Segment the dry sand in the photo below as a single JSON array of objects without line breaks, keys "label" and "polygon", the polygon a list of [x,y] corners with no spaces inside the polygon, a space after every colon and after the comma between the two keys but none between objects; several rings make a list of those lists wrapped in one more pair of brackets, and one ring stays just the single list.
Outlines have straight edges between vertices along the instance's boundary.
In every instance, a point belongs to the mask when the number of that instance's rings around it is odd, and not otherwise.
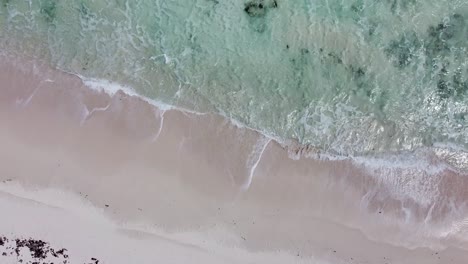
[{"label": "dry sand", "polygon": [[[290,152],[274,141],[248,129],[237,127],[219,115],[190,113],[177,110],[162,110],[138,98],[119,92],[112,96],[86,88],[78,77],[60,72],[33,60],[2,57],[0,62],[0,237],[41,239],[53,246],[66,248],[69,253],[69,263],[91,263],[92,256],[104,263],[383,263],[429,264],[434,263],[468,263],[468,237],[465,205],[468,197],[468,181],[466,175],[446,169],[430,174],[421,169],[368,169],[349,160],[331,161],[306,158],[292,159]],[[16,263],[19,257],[14,254],[2,257],[0,245],[0,263]]]}]

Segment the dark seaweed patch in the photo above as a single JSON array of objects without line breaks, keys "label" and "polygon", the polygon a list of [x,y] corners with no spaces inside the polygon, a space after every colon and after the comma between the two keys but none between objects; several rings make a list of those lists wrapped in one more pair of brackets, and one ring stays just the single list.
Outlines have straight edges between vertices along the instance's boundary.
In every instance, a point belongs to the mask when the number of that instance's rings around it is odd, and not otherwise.
[{"label": "dark seaweed patch", "polygon": [[446,81],[442,79],[439,79],[437,83],[438,95],[442,98],[446,98],[451,97],[449,96],[453,94],[452,93],[448,86]]},{"label": "dark seaweed patch", "polygon": [[308,63],[308,57],[306,56],[309,52],[308,49],[303,48],[300,50],[300,54],[298,57],[297,55],[294,57],[290,59],[291,64],[291,68],[294,74],[294,80],[296,83],[296,87],[301,87],[303,83],[305,74],[305,67]]},{"label": "dark seaweed patch", "polygon": [[462,79],[461,72],[458,68],[455,72],[452,77],[450,83],[450,73],[447,69],[447,65],[444,65],[440,71],[439,71],[437,83],[437,92],[440,97],[444,99],[455,96],[461,96],[468,91],[468,81]]},{"label": "dark seaweed patch", "polygon": [[402,35],[400,39],[398,40],[391,41],[389,45],[384,49],[385,54],[394,60],[395,64],[398,68],[404,68],[411,63],[415,56],[415,51],[419,50],[422,46],[422,45],[415,32],[410,32],[412,33],[407,33]]},{"label": "dark seaweed patch", "polygon": [[371,22],[370,22],[368,26],[368,34],[371,38],[373,36],[377,28],[377,25],[375,23]]},{"label": "dark seaweed patch", "polygon": [[386,1],[390,3],[390,10],[392,14],[398,14],[399,12],[406,11],[412,6],[413,6],[416,4],[416,0],[388,0]]},{"label": "dark seaweed patch", "polygon": [[9,0],[2,0],[2,5],[3,7],[7,7],[9,3]]},{"label": "dark seaweed patch", "polygon": [[263,5],[263,1],[255,2],[257,1],[253,1],[245,4],[245,6],[244,11],[251,17],[261,17],[265,16],[267,10],[265,9]]},{"label": "dark seaweed patch", "polygon": [[356,68],[351,65],[350,69],[353,77],[353,79],[357,87],[360,88],[365,87],[366,85],[365,70],[360,67],[358,67]]},{"label": "dark seaweed patch", "polygon": [[93,16],[90,9],[84,4],[86,3],[81,2],[80,5],[79,9],[80,15],[81,18],[88,21],[89,19],[93,17]]},{"label": "dark seaweed patch", "polygon": [[365,73],[365,71],[360,67],[359,66],[356,70],[354,67],[351,67],[352,70],[356,79],[360,79],[360,78],[364,77]]},{"label": "dark seaweed patch", "polygon": [[41,2],[41,6],[40,13],[43,14],[44,17],[46,21],[50,23],[54,21],[56,17],[57,8],[57,4],[56,1],[58,0],[45,0]]},{"label": "dark seaweed patch", "polygon": [[244,4],[244,11],[250,19],[249,18],[249,22],[252,28],[257,32],[262,33],[266,31],[267,25],[266,16],[269,10],[277,8],[278,4],[276,0],[252,0]]},{"label": "dark seaweed patch", "polygon": [[358,14],[362,12],[364,8],[362,4],[363,3],[355,3],[357,4],[352,4],[350,8],[352,12],[353,12]]},{"label": "dark seaweed patch", "polygon": [[[65,264],[69,263],[69,256],[67,253],[67,249],[64,248],[57,250],[51,247],[47,242],[40,240],[30,238],[28,239],[17,239],[9,240],[5,237],[0,236],[0,246],[4,247],[4,252],[1,253],[0,257],[11,256],[16,256],[18,263],[45,264],[52,263],[61,263]],[[96,258],[91,258],[90,264],[98,264],[100,261]],[[45,260],[54,258],[54,261],[50,262]],[[25,258],[32,258],[32,260],[25,260]],[[23,251],[23,249],[28,249],[27,251]]]},{"label": "dark seaweed patch", "polygon": [[349,65],[347,68],[350,73],[351,77],[351,79],[354,83],[356,88],[353,88],[353,92],[356,94],[365,95],[363,96],[372,97],[373,95],[373,87],[374,87],[371,83],[371,79],[367,74],[365,69],[359,66],[357,66]]},{"label": "dark seaweed patch", "polygon": [[445,99],[452,97],[455,98],[461,98],[468,90],[468,82],[463,74],[460,65],[464,62],[466,41],[468,38],[468,24],[465,17],[461,14],[455,13],[436,24],[428,27],[426,34],[418,35],[413,32],[408,32],[401,35],[399,39],[391,41],[384,51],[388,58],[392,59],[396,68],[404,69],[412,64],[419,63],[416,60],[416,54],[425,54],[425,61],[420,61],[428,72],[429,79],[440,98]]},{"label": "dark seaweed patch", "polygon": [[251,17],[264,17],[269,9],[272,8],[277,8],[278,6],[277,1],[275,0],[271,1],[259,0],[253,0],[246,3],[245,3],[244,7],[244,11]]},{"label": "dark seaweed patch", "polygon": [[466,27],[466,23],[465,19],[462,15],[458,14],[454,14],[443,22],[440,23],[435,26],[430,26],[428,29],[428,36],[425,41],[425,45],[426,55],[430,58],[434,58],[438,56],[444,56],[450,52],[452,46],[459,43],[450,43],[456,36],[460,36],[465,37],[466,32],[464,32]]},{"label": "dark seaweed patch", "polygon": [[461,95],[468,92],[468,81],[466,80],[462,80],[461,71],[462,70],[457,70],[454,75],[453,78],[453,85],[454,91],[457,95]]},{"label": "dark seaweed patch", "polygon": [[449,25],[441,23],[436,26],[437,27],[432,26],[429,28],[428,33],[429,37],[426,43],[426,49],[427,55],[433,57],[442,52],[451,50],[446,40],[450,39],[454,36],[453,32],[453,28]]},{"label": "dark seaweed patch", "polygon": [[24,240],[16,239],[16,244],[17,250],[16,248],[16,253],[19,257],[19,248],[24,247],[25,247],[29,248],[30,252],[31,252],[33,257],[37,259],[43,259],[47,257],[48,248],[47,243],[41,240],[32,240],[34,239]]},{"label": "dark seaweed patch", "polygon": [[447,74],[448,74],[447,67],[445,64],[440,71],[439,74],[439,79],[437,82],[437,91],[440,97],[442,98],[446,98],[450,97],[453,93],[453,91],[445,79]]},{"label": "dark seaweed patch", "polygon": [[[468,32],[465,19],[461,14],[454,14],[435,26],[428,27],[427,36],[424,43],[425,53],[427,58],[425,67],[431,71],[437,73],[436,81],[437,93],[441,98],[446,99],[450,97],[457,97],[462,95],[468,91],[468,82],[463,79],[462,73],[460,68],[457,68],[457,58],[455,58],[455,65],[452,61],[453,54],[464,47]],[[442,63],[443,67],[438,67],[439,64]]]},{"label": "dark seaweed patch", "polygon": [[331,59],[332,59],[333,62],[337,64],[341,64],[343,63],[341,58],[339,56],[332,52],[331,52],[327,54],[329,55],[327,56]]}]

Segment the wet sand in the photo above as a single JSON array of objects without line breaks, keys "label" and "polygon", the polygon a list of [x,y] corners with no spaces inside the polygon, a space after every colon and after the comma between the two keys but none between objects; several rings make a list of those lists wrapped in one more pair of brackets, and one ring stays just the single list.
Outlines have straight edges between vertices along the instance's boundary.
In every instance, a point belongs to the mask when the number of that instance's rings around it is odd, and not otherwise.
[{"label": "wet sand", "polygon": [[69,251],[70,263],[86,263],[92,256],[104,263],[152,263],[156,260],[174,263],[430,263],[465,263],[468,258],[468,225],[466,205],[468,198],[468,175],[445,168],[430,173],[420,168],[369,168],[347,159],[333,161],[291,156],[305,148],[286,147],[252,130],[239,127],[222,117],[214,114],[197,114],[176,110],[162,110],[138,98],[118,91],[114,96],[88,89],[78,77],[60,72],[33,60],[3,57],[0,63],[0,199],[0,234],[11,239],[15,237],[41,239]]}]

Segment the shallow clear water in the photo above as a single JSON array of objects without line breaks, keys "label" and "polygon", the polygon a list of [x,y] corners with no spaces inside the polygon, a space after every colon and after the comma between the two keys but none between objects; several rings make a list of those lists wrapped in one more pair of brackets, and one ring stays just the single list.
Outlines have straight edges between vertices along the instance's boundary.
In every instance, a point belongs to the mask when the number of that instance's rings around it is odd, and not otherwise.
[{"label": "shallow clear water", "polygon": [[304,1],[268,0],[234,1],[216,0],[141,1],[105,0],[59,1],[55,0],[0,0],[0,45],[3,50],[25,53],[49,59],[55,67],[89,77],[107,79],[133,86],[140,94],[167,103],[191,108],[198,111],[216,111],[280,139],[294,138],[333,153],[354,154],[408,150],[442,143],[464,148],[468,147],[468,2],[452,0],[364,0],[344,1],[332,0]]}]

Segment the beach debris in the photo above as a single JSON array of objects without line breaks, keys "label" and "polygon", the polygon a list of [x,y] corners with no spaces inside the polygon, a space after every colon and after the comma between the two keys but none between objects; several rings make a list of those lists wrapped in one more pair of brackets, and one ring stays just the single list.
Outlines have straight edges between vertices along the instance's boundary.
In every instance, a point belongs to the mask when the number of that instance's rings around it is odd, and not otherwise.
[{"label": "beach debris", "polygon": [[99,260],[93,257],[94,258],[91,258],[92,263],[89,264],[99,264]]},{"label": "beach debris", "polygon": [[[49,243],[40,239],[26,238],[18,238],[10,239],[4,236],[0,235],[0,263],[2,263],[2,257],[16,257],[18,263],[31,264],[48,264],[52,263],[69,264],[74,263],[69,261],[68,250],[64,248],[58,249],[51,247]],[[96,258],[92,257],[90,263],[82,263],[85,264],[98,264],[100,261]]]}]

